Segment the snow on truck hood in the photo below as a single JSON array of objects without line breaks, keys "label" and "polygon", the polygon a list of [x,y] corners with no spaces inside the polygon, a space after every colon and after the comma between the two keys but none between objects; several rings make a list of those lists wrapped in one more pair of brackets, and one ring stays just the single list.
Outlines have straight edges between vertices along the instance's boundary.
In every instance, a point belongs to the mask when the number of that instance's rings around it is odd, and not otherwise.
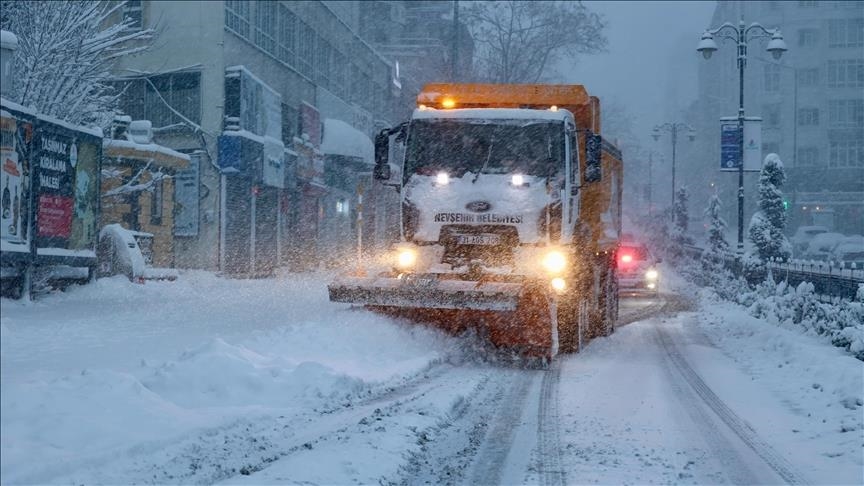
[{"label": "snow on truck hood", "polygon": [[[516,226],[520,241],[524,243],[537,243],[541,238],[538,222],[544,209],[551,199],[547,192],[544,178],[524,175],[526,184],[517,188],[511,184],[511,174],[483,174],[474,182],[475,173],[467,172],[460,178],[451,178],[447,185],[437,185],[434,176],[412,175],[405,187],[405,199],[419,208],[419,218],[414,238],[421,241],[438,242],[442,226],[454,224],[477,225],[498,224]],[[490,203],[488,210],[480,212],[468,210],[469,204],[478,201]]]},{"label": "snow on truck hood", "polygon": [[548,121],[563,121],[568,120],[572,123],[574,119],[572,114],[568,110],[560,109],[556,111],[531,109],[503,108],[481,108],[447,109],[443,110],[429,108],[425,109],[414,109],[412,119],[468,119],[481,120],[485,119],[494,120],[525,120]]}]

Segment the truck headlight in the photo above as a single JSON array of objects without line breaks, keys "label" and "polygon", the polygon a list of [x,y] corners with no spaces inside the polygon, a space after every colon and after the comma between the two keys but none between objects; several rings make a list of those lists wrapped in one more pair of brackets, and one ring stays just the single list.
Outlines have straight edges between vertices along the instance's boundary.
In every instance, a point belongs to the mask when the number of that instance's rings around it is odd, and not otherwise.
[{"label": "truck headlight", "polygon": [[658,273],[656,270],[650,269],[652,270],[648,270],[645,274],[645,278],[649,280],[656,280],[658,277]]},{"label": "truck headlight", "polygon": [[400,270],[405,270],[409,269],[414,266],[417,260],[417,253],[415,250],[407,248],[403,248],[398,250],[396,262],[397,266]]},{"label": "truck headlight", "polygon": [[449,184],[449,174],[446,172],[441,171],[443,172],[439,172],[436,176],[436,184],[440,186],[444,186],[448,184]]},{"label": "truck headlight", "polygon": [[566,289],[566,282],[563,278],[557,277],[552,279],[550,283],[553,290],[557,293],[563,293]]},{"label": "truck headlight", "polygon": [[552,250],[545,254],[542,261],[543,267],[550,273],[554,274],[561,273],[566,267],[566,258],[563,253],[557,250]]}]

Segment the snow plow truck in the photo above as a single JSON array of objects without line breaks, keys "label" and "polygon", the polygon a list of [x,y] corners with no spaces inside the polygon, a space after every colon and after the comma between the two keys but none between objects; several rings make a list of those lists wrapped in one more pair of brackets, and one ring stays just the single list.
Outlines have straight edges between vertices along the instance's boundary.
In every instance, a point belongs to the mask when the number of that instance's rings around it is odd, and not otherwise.
[{"label": "snow plow truck", "polygon": [[337,277],[328,287],[331,301],[357,304],[426,321],[454,331],[475,327],[496,346],[547,362],[558,353],[578,351],[590,338],[613,333],[618,312],[618,296],[615,255],[621,228],[622,157],[619,150],[601,137],[601,112],[598,97],[590,96],[582,85],[429,84],[422,89],[410,120],[376,135],[374,178],[384,183],[380,190],[397,190],[401,198],[401,238],[392,251],[352,273]]}]

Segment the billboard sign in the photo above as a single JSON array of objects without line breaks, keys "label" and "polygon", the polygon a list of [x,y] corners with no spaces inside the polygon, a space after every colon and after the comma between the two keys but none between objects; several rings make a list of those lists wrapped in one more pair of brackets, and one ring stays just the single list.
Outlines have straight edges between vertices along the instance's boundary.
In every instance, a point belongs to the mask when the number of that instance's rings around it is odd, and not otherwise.
[{"label": "billboard sign", "polygon": [[2,213],[0,213],[0,237],[3,241],[3,251],[29,252],[29,181],[29,148],[33,134],[33,122],[4,109],[0,118],[0,129],[2,136],[0,143],[0,190],[2,194]]},{"label": "billboard sign", "polygon": [[36,227],[35,232],[37,248],[48,248],[68,250],[95,250],[97,235],[96,227],[99,208],[99,175],[102,139],[93,133],[74,129],[67,125],[40,119],[37,123],[33,148]]},{"label": "billboard sign", "polygon": [[[742,163],[741,150],[741,131],[738,126],[737,117],[722,117],[720,138],[721,148],[721,160],[720,171],[738,171]],[[761,170],[762,163],[761,156],[762,149],[761,130],[762,117],[745,117],[743,134],[744,140],[743,168],[744,172],[757,172]]]}]

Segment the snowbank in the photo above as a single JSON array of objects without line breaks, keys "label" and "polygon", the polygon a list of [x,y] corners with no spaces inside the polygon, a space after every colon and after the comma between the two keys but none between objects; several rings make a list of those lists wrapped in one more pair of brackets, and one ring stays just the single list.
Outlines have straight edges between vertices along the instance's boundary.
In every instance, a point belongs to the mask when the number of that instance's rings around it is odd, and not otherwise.
[{"label": "snowbank", "polygon": [[[71,482],[104,483],[136,481],[126,475],[140,454],[161,450],[169,443],[255,417],[295,414],[315,408],[325,408],[344,399],[418,375],[457,349],[452,338],[432,329],[408,325],[371,313],[328,302],[326,288],[329,274],[291,275],[269,280],[225,280],[205,272],[187,272],[175,283],[153,282],[137,285],[117,275],[30,303],[4,300],[0,325],[0,422],[3,432],[0,442],[0,481],[4,484]],[[139,480],[152,477],[142,472]]]}]

